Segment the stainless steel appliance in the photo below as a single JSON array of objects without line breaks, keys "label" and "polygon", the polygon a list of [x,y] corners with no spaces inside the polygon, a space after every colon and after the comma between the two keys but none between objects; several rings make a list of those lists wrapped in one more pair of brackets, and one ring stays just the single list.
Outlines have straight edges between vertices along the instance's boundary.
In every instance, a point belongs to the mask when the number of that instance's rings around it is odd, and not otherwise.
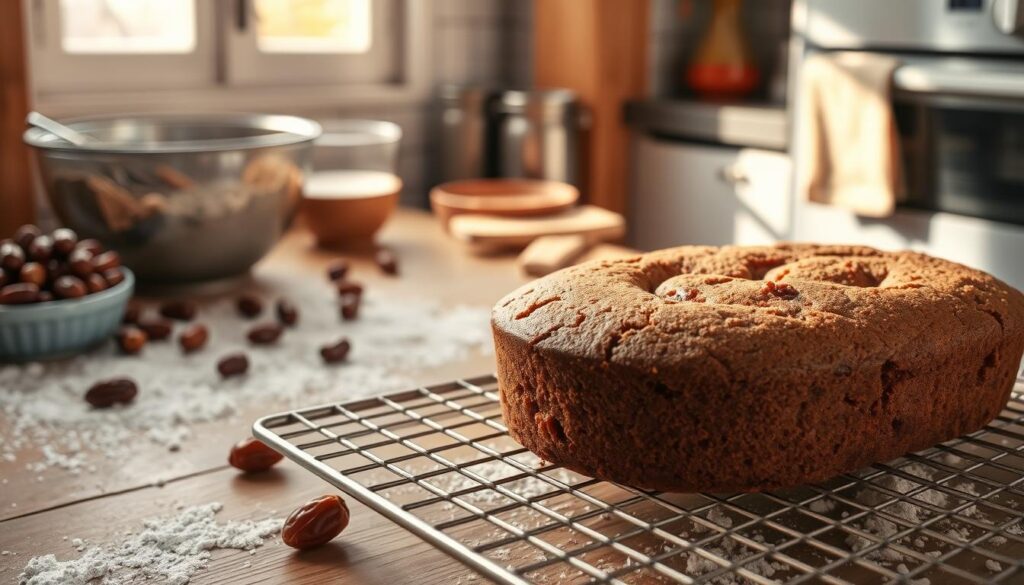
[{"label": "stainless steel appliance", "polygon": [[[893,78],[893,101],[899,130],[907,192],[894,217],[878,221],[859,218],[846,211],[797,201],[794,210],[794,238],[860,242],[884,247],[921,249],[986,269],[1019,287],[1024,287],[1024,264],[1015,257],[1024,247],[1024,3],[1018,0],[864,0],[854,3],[843,0],[804,0],[795,4],[793,28],[798,43],[797,60],[815,51],[851,50],[884,53],[901,60]],[[800,143],[795,145],[794,165],[801,165]]]},{"label": "stainless steel appliance", "polygon": [[561,89],[526,91],[445,86],[441,90],[441,181],[488,177],[528,178],[562,181],[579,186],[581,159],[581,134],[586,121],[577,97],[572,91]]}]

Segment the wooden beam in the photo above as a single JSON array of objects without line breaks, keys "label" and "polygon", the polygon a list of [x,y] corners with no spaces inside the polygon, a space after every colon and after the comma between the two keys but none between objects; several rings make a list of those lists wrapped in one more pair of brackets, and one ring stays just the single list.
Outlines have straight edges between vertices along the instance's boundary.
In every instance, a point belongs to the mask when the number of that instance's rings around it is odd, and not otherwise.
[{"label": "wooden beam", "polygon": [[586,153],[584,195],[588,202],[621,213],[627,212],[629,133],[623,122],[622,108],[626,100],[642,97],[647,91],[647,62],[649,2],[644,0],[534,0],[534,81],[538,88],[564,87],[576,91],[593,118]]},{"label": "wooden beam", "polygon": [[22,134],[25,128],[24,120],[29,110],[29,98],[28,71],[24,24],[24,3],[20,0],[5,0],[0,3],[0,237],[8,235],[20,225],[34,220],[33,185],[28,149],[22,142]]}]

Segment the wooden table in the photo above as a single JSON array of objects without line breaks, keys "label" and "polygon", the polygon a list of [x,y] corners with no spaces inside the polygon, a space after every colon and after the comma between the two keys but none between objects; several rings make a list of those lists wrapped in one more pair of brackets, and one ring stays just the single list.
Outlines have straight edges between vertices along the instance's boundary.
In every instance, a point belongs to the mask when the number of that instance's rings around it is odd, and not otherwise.
[{"label": "wooden table", "polygon": [[[0,582],[13,582],[30,557],[53,552],[61,560],[78,556],[66,536],[103,544],[115,533],[137,529],[144,518],[163,515],[174,505],[198,505],[216,501],[225,504],[219,520],[283,516],[310,498],[333,491],[330,485],[288,461],[265,474],[243,475],[224,463],[229,445],[249,434],[249,423],[260,415],[283,410],[284,406],[262,404],[238,415],[236,424],[212,423],[194,428],[194,437],[176,454],[148,441],[138,441],[139,449],[129,460],[101,463],[98,470],[77,475],[57,470],[48,471],[45,482],[35,482],[35,474],[25,470],[25,460],[31,460],[31,452],[13,463],[0,461],[0,477],[8,481],[0,487],[0,551],[13,551],[14,555],[0,556]],[[215,551],[209,568],[195,575],[194,583],[453,583],[472,574],[468,569],[349,498],[353,521],[342,537],[320,549],[298,553],[273,539],[253,554],[233,550]],[[525,280],[513,266],[513,256],[478,257],[467,253],[462,246],[446,237],[436,222],[425,212],[401,210],[381,234],[380,242],[394,249],[401,261],[401,278],[382,277],[372,265],[371,253],[347,254],[368,290],[385,289],[395,293],[426,295],[445,301],[489,306]],[[308,233],[300,229],[291,231],[253,273],[259,287],[270,290],[287,290],[289,279],[322,277],[326,264],[338,254],[316,250]],[[424,384],[493,371],[492,356],[477,355],[421,373]],[[603,247],[592,254],[604,256],[624,253],[622,249]],[[165,482],[161,487],[152,484],[157,477]],[[10,424],[0,417],[0,425]]]}]

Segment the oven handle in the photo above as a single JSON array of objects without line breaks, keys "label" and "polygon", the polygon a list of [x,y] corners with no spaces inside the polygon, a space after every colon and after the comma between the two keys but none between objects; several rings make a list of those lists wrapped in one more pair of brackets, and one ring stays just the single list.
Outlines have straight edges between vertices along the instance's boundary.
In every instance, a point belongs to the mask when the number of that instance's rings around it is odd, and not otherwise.
[{"label": "oven handle", "polygon": [[970,70],[945,67],[934,67],[906,64],[898,67],[893,76],[893,84],[896,89],[906,92],[925,94],[947,94],[982,98],[1011,99],[1024,99],[1024,68],[1013,71],[1008,68],[1003,70],[985,69]]}]

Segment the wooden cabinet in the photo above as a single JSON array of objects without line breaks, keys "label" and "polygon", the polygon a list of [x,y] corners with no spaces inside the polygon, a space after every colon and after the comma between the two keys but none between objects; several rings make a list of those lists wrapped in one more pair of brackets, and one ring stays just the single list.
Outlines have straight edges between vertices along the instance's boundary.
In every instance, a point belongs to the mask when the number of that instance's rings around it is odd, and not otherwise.
[{"label": "wooden cabinet", "polygon": [[639,249],[654,249],[686,244],[724,245],[729,244],[753,245],[769,243],[791,237],[790,163],[788,156],[783,152],[662,139],[639,134],[634,137],[632,150],[631,205],[629,243]]}]

